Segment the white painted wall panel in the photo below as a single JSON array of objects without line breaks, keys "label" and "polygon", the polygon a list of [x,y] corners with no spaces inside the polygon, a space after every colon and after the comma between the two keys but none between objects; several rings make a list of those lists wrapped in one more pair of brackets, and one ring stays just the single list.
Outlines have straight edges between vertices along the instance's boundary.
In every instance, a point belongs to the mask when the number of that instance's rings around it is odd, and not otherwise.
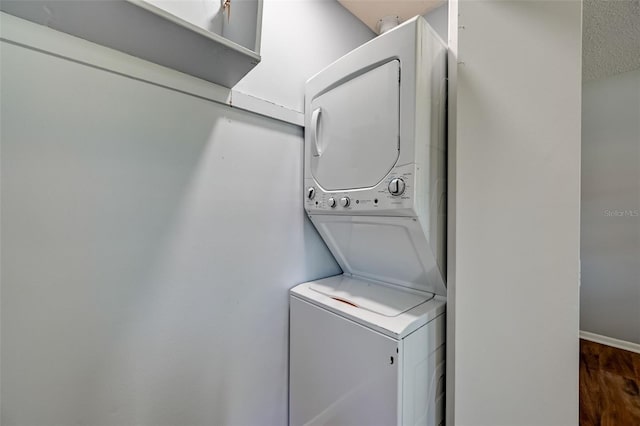
[{"label": "white painted wall panel", "polygon": [[452,184],[449,196],[452,201],[450,252],[454,257],[448,273],[449,296],[448,305],[449,325],[455,324],[454,334],[449,334],[448,351],[455,346],[453,387],[447,386],[447,404],[455,404],[447,422],[461,426],[578,425],[578,273],[580,226],[581,21],[581,1],[460,1],[450,25],[457,29],[457,41],[453,47],[453,85],[451,105],[455,105],[450,143]]},{"label": "white painted wall panel", "polygon": [[581,255],[582,261],[581,314],[581,330],[640,344],[640,69],[588,82],[583,85],[582,156],[582,229]]},{"label": "white painted wall panel", "polygon": [[285,425],[287,412],[287,291],[293,284],[340,272],[302,211],[302,129],[193,97],[2,42],[1,52],[2,294],[2,425]]}]

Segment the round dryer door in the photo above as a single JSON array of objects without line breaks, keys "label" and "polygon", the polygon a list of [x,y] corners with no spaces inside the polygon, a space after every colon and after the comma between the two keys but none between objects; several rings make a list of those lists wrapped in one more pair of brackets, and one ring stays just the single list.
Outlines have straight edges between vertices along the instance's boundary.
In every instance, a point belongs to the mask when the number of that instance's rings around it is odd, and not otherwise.
[{"label": "round dryer door", "polygon": [[399,106],[400,64],[398,60],[393,60],[375,68],[363,71],[346,81],[335,85],[312,100],[311,110],[306,112],[311,115],[310,128],[307,128],[307,155],[311,155],[310,162],[311,172],[318,185],[327,190],[331,191],[373,187],[380,183],[395,165],[399,155]]}]

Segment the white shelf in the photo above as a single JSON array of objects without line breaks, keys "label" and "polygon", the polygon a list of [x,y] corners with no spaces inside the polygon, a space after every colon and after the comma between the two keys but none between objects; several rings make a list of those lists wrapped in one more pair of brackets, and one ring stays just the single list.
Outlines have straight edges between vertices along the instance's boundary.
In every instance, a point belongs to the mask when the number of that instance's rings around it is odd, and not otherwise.
[{"label": "white shelf", "polygon": [[[229,88],[233,86],[260,62],[260,55],[215,33],[206,30],[149,3],[139,0],[3,0],[0,4],[0,10],[22,18],[132,55]],[[259,14],[256,18],[256,24],[259,31],[260,18]]]}]

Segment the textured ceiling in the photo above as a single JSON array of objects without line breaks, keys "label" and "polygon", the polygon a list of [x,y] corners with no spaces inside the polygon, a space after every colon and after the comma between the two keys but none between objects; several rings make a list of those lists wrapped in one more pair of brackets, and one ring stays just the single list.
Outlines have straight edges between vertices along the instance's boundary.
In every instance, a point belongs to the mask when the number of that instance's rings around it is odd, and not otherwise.
[{"label": "textured ceiling", "polygon": [[584,0],[583,7],[583,80],[591,80],[625,72],[640,68],[640,0]]},{"label": "textured ceiling", "polygon": [[446,0],[338,0],[342,5],[363,22],[373,31],[377,33],[377,25],[379,20],[384,17],[391,16],[395,16],[399,17],[401,22],[411,18],[417,15],[422,15],[446,2]]}]

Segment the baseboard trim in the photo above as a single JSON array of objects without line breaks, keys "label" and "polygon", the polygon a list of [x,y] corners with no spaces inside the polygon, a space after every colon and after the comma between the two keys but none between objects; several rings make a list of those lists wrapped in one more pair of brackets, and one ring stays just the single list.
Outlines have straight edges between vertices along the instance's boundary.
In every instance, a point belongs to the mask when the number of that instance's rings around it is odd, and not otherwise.
[{"label": "baseboard trim", "polygon": [[579,335],[581,339],[582,339],[606,345],[640,354],[640,344],[635,343],[617,339],[589,332],[584,331],[580,331]]}]

